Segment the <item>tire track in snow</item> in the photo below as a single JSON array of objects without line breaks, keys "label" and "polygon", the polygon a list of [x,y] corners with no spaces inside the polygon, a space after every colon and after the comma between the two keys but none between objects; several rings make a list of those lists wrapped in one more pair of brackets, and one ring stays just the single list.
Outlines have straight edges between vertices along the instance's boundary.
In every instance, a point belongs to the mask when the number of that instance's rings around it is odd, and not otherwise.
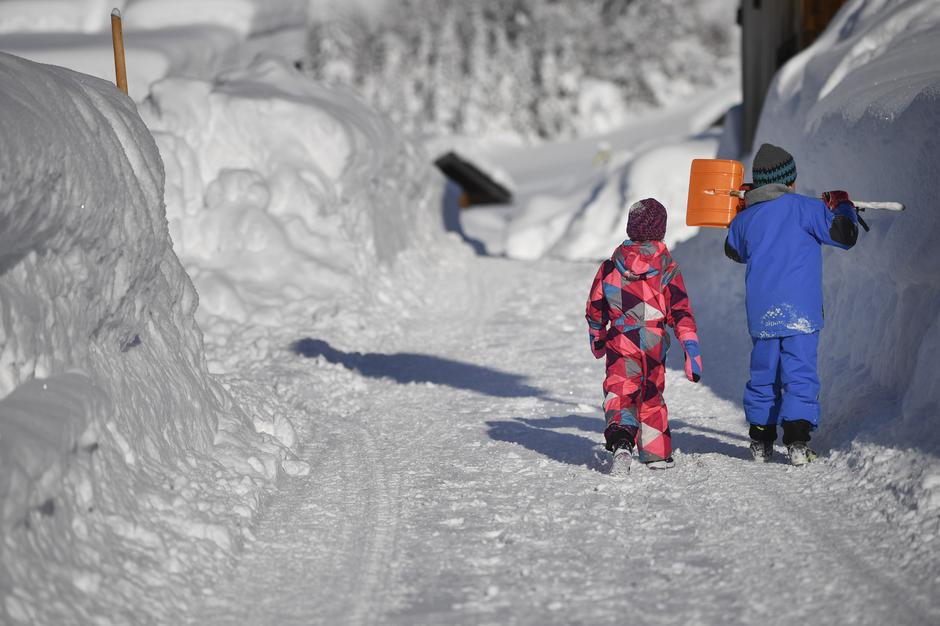
[{"label": "tire track in snow", "polygon": [[[366,535],[365,545],[359,548],[361,563],[355,576],[355,585],[348,587],[356,589],[357,601],[353,602],[347,623],[355,625],[378,623],[383,613],[387,591],[391,586],[387,584],[398,531],[398,507],[400,478],[396,471],[386,473],[387,460],[379,456],[384,452],[379,448],[377,439],[364,427],[361,444],[366,453],[360,471],[368,473],[368,487],[366,491],[368,498],[366,519],[358,518],[357,527],[369,525],[371,533]],[[341,623],[337,619],[331,623]]]},{"label": "tire track in snow", "polygon": [[319,423],[316,440],[305,450],[304,457],[313,466],[310,476],[290,480],[265,513],[256,531],[257,540],[248,546],[237,567],[189,621],[195,624],[375,624],[383,612],[388,568],[397,538],[398,476],[384,471],[379,456],[379,444],[368,426],[333,414]]}]

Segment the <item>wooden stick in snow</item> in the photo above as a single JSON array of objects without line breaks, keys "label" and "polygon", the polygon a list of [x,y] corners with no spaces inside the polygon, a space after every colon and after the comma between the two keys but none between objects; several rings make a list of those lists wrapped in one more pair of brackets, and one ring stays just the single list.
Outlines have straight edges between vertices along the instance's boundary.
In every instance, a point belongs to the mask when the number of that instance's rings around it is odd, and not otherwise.
[{"label": "wooden stick in snow", "polygon": [[113,42],[115,66],[116,78],[116,85],[123,93],[128,94],[128,90],[126,73],[125,54],[123,37],[122,20],[121,11],[117,8],[113,8],[111,15],[112,37]]}]

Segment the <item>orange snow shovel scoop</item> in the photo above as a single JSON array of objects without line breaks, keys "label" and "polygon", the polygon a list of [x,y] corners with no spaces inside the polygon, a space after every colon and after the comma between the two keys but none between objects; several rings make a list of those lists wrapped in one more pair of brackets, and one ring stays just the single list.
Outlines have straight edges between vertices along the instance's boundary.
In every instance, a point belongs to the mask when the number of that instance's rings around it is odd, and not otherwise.
[{"label": "orange snow shovel scoop", "polygon": [[[688,226],[699,226],[727,228],[733,219],[744,207],[744,194],[751,186],[743,183],[743,166],[739,161],[714,159],[694,159],[691,167],[686,222]],[[904,211],[904,205],[897,202],[876,202],[851,200],[858,212],[868,210]],[[859,215],[859,222],[867,232],[869,227]]]},{"label": "orange snow shovel scoop", "polygon": [[727,227],[742,207],[743,200],[736,196],[743,182],[744,168],[740,161],[712,159],[693,159],[691,168],[686,223],[690,226]]}]

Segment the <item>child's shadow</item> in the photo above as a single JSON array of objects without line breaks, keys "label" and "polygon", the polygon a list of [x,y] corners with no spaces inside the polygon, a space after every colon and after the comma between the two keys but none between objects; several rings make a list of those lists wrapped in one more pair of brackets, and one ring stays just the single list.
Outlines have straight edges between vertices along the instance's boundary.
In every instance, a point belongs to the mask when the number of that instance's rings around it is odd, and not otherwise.
[{"label": "child's shadow", "polygon": [[[586,467],[594,471],[603,472],[607,462],[602,443],[604,424],[604,419],[573,415],[537,419],[523,418],[501,421],[487,421],[488,433],[491,439],[519,444],[544,456],[566,464]],[[593,438],[552,430],[556,428],[572,428],[596,434]]]},{"label": "child's shadow", "polygon": [[401,384],[416,383],[431,383],[466,390],[497,397],[545,397],[544,391],[529,384],[525,376],[482,366],[425,354],[407,353],[386,354],[376,353],[346,352],[335,348],[325,341],[307,337],[291,343],[290,350],[295,354],[309,358],[322,358],[331,363],[337,364],[370,378],[389,378]]},{"label": "child's shadow", "polygon": [[[730,433],[709,427],[690,424],[679,420],[669,420],[672,433],[672,447],[680,450],[684,453],[701,454],[718,454],[737,459],[750,460],[751,458],[747,443],[749,439],[741,435]],[[743,443],[736,445],[725,441],[713,435],[719,435],[741,441]]]},{"label": "child's shadow", "polygon": [[[512,420],[487,422],[489,437],[494,440],[515,443],[556,461],[577,466],[584,466],[591,470],[603,473],[606,469],[609,461],[603,447],[603,432],[605,424],[602,418],[571,415],[536,419],[528,418],[516,418]],[[747,442],[745,437],[706,427],[694,425],[677,420],[672,422],[673,436],[673,446],[688,454],[716,454],[743,460],[750,460],[749,450],[744,443],[737,445],[724,441],[714,434]],[[562,428],[582,430],[595,436],[590,437],[553,430]]]}]

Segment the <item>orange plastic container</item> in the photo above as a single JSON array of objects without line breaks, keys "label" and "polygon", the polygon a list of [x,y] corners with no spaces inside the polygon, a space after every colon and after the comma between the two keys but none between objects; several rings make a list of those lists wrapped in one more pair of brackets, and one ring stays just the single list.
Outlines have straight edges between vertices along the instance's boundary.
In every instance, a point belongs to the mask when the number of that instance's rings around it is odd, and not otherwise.
[{"label": "orange plastic container", "polygon": [[741,162],[733,160],[707,159],[693,159],[691,167],[686,222],[688,226],[727,227],[739,210],[739,198],[731,195],[730,191],[737,191],[743,182],[744,170]]}]

